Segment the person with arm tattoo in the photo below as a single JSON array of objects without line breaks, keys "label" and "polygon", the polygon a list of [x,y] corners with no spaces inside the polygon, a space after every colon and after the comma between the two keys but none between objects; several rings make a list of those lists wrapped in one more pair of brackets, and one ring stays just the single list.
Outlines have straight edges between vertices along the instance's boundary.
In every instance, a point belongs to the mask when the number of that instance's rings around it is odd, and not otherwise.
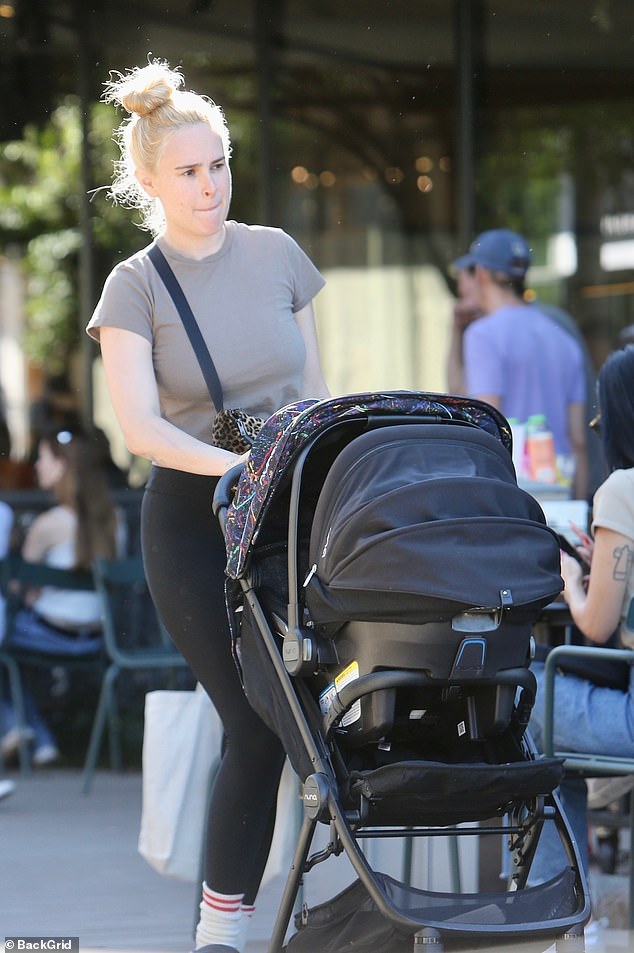
[{"label": "person with arm tattoo", "polygon": [[[563,594],[573,621],[586,639],[599,645],[607,643],[614,634],[617,647],[634,649],[634,629],[627,616],[634,596],[634,386],[634,344],[610,354],[600,370],[597,383],[601,442],[609,474],[594,494],[591,545],[582,544],[584,556],[591,564],[587,573],[574,557],[561,552],[561,572],[565,585]],[[634,670],[632,666],[628,690],[599,686],[589,680],[568,674],[557,674],[555,686],[554,743],[558,749],[634,758]],[[562,799],[583,856],[587,863],[587,793],[585,780],[567,776],[561,786]],[[529,727],[536,743],[541,746],[544,710],[543,703],[544,663],[533,663],[538,689]],[[539,879],[544,880],[562,868],[561,860],[538,851],[533,869],[539,869]]]}]

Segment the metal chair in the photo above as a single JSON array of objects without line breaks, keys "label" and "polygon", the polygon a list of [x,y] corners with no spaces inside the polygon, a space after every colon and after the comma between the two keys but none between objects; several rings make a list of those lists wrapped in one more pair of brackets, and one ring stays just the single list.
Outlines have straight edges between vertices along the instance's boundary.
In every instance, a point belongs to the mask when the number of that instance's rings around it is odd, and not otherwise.
[{"label": "metal chair", "polygon": [[[630,666],[634,665],[634,651],[626,649],[603,648],[596,646],[561,645],[553,648],[546,657],[544,672],[544,754],[549,757],[559,757],[564,759],[566,771],[577,774],[585,778],[608,776],[634,775],[634,758],[606,756],[600,752],[584,753],[557,749],[554,744],[554,704],[556,671],[563,658],[582,658],[588,661],[604,659],[611,661],[621,661]],[[634,931],[634,795],[630,797],[629,896],[629,928]]]},{"label": "metal chair", "polygon": [[[100,676],[105,666],[105,659],[101,647],[84,655],[69,651],[48,651],[38,647],[31,648],[15,642],[15,625],[17,614],[25,605],[25,596],[28,590],[48,586],[66,590],[93,591],[94,584],[91,572],[72,569],[62,569],[39,563],[27,562],[19,554],[11,554],[1,561],[1,588],[6,601],[5,635],[0,647],[0,665],[6,670],[8,678],[8,696],[15,712],[17,729],[19,733],[19,759],[20,769],[23,774],[29,774],[31,766],[26,731],[28,727],[26,720],[21,668],[31,667],[50,670],[58,665],[69,669],[87,670]],[[0,730],[2,727],[2,718],[0,714]]]},{"label": "metal chair", "polygon": [[[178,669],[189,671],[186,661],[175,648],[157,617],[149,596],[141,555],[112,560],[97,558],[93,565],[94,584],[101,601],[104,646],[109,664],[103,676],[96,713],[84,766],[83,792],[88,793],[91,787],[106,724],[110,724],[110,746],[111,764],[116,771],[121,769],[121,748],[118,727],[118,713],[116,683],[122,671],[162,671],[174,676]],[[135,632],[134,641],[129,637]]]}]

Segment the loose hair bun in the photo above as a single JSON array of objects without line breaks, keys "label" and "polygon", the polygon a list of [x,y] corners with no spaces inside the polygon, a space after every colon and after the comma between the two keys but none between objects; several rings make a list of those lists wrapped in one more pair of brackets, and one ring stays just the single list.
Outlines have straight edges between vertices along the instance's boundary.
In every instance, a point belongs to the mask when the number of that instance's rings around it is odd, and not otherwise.
[{"label": "loose hair bun", "polygon": [[125,74],[111,73],[114,78],[105,85],[104,101],[120,104],[128,113],[142,117],[147,116],[172,99],[174,91],[183,85],[184,79],[182,74],[161,61],[154,61],[146,66],[133,68]]}]

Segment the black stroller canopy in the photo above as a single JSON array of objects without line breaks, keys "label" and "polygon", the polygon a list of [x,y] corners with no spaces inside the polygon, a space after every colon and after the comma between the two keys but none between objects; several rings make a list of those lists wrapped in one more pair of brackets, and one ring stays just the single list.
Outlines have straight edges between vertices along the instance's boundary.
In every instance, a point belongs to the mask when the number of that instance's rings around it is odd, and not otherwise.
[{"label": "black stroller canopy", "polygon": [[[302,449],[334,425],[342,422],[394,416],[410,416],[415,419],[444,419],[472,424],[491,434],[511,452],[512,438],[510,426],[500,412],[484,402],[459,396],[407,391],[382,393],[363,393],[347,395],[321,401],[309,399],[290,404],[273,414],[265,423],[256,440],[235,492],[228,495],[225,534],[227,553],[227,572],[230,578],[239,578],[244,575],[263,521],[279,487]],[[221,503],[219,495],[216,505]]]},{"label": "black stroller canopy", "polygon": [[310,543],[311,570],[305,596],[313,621],[320,623],[351,619],[416,623],[430,621],[466,608],[539,607],[548,603],[561,589],[558,544],[534,498],[517,487],[510,453],[488,433],[471,426],[419,423],[377,429],[355,439],[339,454],[324,483],[314,517]]}]

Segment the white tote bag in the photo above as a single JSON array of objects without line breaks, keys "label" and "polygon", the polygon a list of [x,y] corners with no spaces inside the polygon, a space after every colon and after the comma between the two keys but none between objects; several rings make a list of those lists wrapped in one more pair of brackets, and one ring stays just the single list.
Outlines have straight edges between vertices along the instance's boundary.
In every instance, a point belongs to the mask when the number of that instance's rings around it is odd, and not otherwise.
[{"label": "white tote bag", "polygon": [[207,694],[199,685],[195,691],[154,690],[146,694],[142,763],[142,808],[138,850],[147,862],[161,874],[181,880],[195,882],[198,878],[211,774],[219,762],[222,740],[222,723]]},{"label": "white tote bag", "polygon": [[[222,741],[222,724],[214,707],[204,690],[199,685],[195,691],[178,691],[160,690],[147,693],[145,703],[145,719],[142,758],[142,808],[138,850],[147,862],[162,875],[195,883],[199,877],[210,783],[220,758]],[[262,885],[289,870],[298,833],[300,804],[297,779],[287,759],[283,772],[278,794],[275,830]]]}]

